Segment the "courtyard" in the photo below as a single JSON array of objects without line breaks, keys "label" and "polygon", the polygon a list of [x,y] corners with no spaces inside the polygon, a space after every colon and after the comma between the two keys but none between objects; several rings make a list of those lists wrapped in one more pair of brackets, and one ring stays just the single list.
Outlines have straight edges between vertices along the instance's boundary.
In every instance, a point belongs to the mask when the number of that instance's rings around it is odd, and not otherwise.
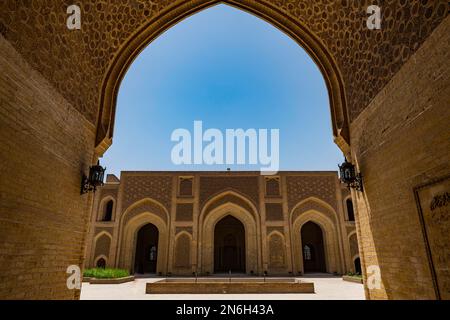
[{"label": "courtyard", "polygon": [[82,284],[81,295],[80,300],[364,300],[364,289],[362,284],[344,281],[338,276],[318,274],[296,278],[301,280],[314,283],[315,287],[315,294],[145,294],[145,286],[147,282],[154,282],[162,278],[139,278],[131,282],[120,284],[90,284],[86,282]]}]

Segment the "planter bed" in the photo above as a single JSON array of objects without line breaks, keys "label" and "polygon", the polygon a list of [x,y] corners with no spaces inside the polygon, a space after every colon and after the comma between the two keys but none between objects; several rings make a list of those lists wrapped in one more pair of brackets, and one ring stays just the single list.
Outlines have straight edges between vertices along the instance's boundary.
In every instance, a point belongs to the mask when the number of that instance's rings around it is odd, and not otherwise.
[{"label": "planter bed", "polygon": [[362,284],[363,283],[363,279],[361,277],[357,277],[344,275],[342,278],[345,282],[346,281],[351,282],[358,283]]},{"label": "planter bed", "polygon": [[241,278],[228,280],[223,278],[216,279],[206,278],[196,279],[165,279],[155,282],[146,284],[146,294],[203,294],[250,293],[314,293],[314,284],[310,282],[304,282],[293,279],[272,279],[264,281],[263,279],[249,279]]},{"label": "planter bed", "polygon": [[92,284],[119,284],[134,281],[135,277],[133,276],[127,276],[129,277],[115,278],[89,278],[89,283]]}]

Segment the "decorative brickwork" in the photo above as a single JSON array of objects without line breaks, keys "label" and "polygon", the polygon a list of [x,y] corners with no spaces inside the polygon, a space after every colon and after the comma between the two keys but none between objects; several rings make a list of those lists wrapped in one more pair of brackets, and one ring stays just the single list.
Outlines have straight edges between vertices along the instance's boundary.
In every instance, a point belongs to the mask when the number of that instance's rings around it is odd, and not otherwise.
[{"label": "decorative brickwork", "polygon": [[113,198],[113,199],[117,199],[118,188],[101,188],[99,192],[100,192],[100,199],[103,199],[109,196]]},{"label": "decorative brickwork", "polygon": [[271,221],[280,221],[284,220],[282,205],[281,203],[266,203],[265,208],[266,206],[266,220]]},{"label": "decorative brickwork", "polygon": [[181,196],[192,196],[193,194],[193,179],[191,178],[181,177],[179,178],[178,195]]},{"label": "decorative brickwork", "polygon": [[279,177],[276,177],[272,178],[266,178],[265,181],[265,192],[266,196],[280,196],[280,182]]},{"label": "decorative brickwork", "polygon": [[109,256],[109,253],[111,241],[111,236],[106,234],[103,234],[98,237],[96,242],[95,245],[95,252],[94,257],[99,257],[97,256],[103,255],[107,257]]},{"label": "decorative brickwork", "polygon": [[126,208],[132,204],[144,198],[151,198],[156,200],[162,204],[167,208],[171,208],[170,207],[172,184],[172,180],[170,176],[154,176],[126,175],[121,178],[123,186],[126,191],[123,195],[122,201],[122,208]]},{"label": "decorative brickwork", "polygon": [[222,192],[230,190],[234,190],[246,196],[256,205],[258,202],[258,178],[255,174],[255,176],[249,176],[211,177],[200,177],[200,202],[202,207],[208,199],[213,196]]},{"label": "decorative brickwork", "polygon": [[310,210],[314,210],[318,212],[320,212],[324,214],[333,221],[337,219],[336,215],[330,208],[323,204],[313,199],[310,199],[299,205],[295,208],[292,214],[292,221],[295,221],[301,214]]},{"label": "decorative brickwork", "polygon": [[[52,0],[36,1],[27,5],[13,0],[1,1],[0,31],[29,62],[33,67],[44,75],[57,90],[94,124],[97,113],[96,108],[99,104],[98,89],[101,85],[104,76],[115,55],[128,39],[138,30],[167,9],[176,7],[188,1],[172,1],[164,0],[154,1],[134,0],[130,3],[114,4],[107,1],[80,1],[83,32],[71,32],[65,25],[67,4],[59,3]],[[431,32],[448,13],[447,1],[439,0],[426,2],[417,0],[398,0],[383,3],[383,32],[372,32],[365,27],[366,8],[373,3],[369,1],[334,1],[321,0],[310,2],[301,0],[277,1],[259,1],[245,0],[239,2],[240,6],[252,8],[257,13],[271,6],[310,30],[322,41],[338,63],[344,77],[352,119],[356,117],[360,112],[408,59]],[[206,1],[191,1],[191,7],[199,6]]]},{"label": "decorative brickwork", "polygon": [[278,231],[277,232],[284,235],[284,227],[280,226],[268,226],[267,229],[267,233],[268,235],[274,231]]},{"label": "decorative brickwork", "polygon": [[298,203],[299,199],[305,199],[309,197],[315,197],[324,201],[331,205],[336,210],[337,206],[336,193],[336,176],[331,175],[327,176],[287,176],[287,180],[288,202],[290,210]]},{"label": "decorative brickwork", "polygon": [[359,255],[358,244],[356,233],[354,233],[349,237],[350,249],[351,257],[354,257],[355,255]]},{"label": "decorative brickwork", "polygon": [[192,221],[193,217],[193,204],[189,203],[183,204],[185,203],[178,203],[176,207],[176,221]]},{"label": "decorative brickwork", "polygon": [[114,227],[110,226],[112,227],[97,227],[99,226],[95,227],[94,235],[97,235],[103,232],[103,231],[111,235],[112,235],[114,228]]},{"label": "decorative brickwork", "polygon": [[149,212],[153,214],[154,214],[160,218],[161,218],[166,224],[168,219],[167,214],[163,207],[154,202],[150,200],[144,200],[136,205],[129,209],[124,217],[123,222],[123,224],[125,224],[134,217],[144,212]]},{"label": "decorative brickwork", "polygon": [[175,234],[176,235],[177,235],[182,232],[186,232],[192,235],[192,227],[176,227]]},{"label": "decorative brickwork", "polygon": [[269,238],[269,268],[273,270],[274,269],[285,268],[286,261],[285,252],[286,250],[284,238],[280,234],[276,233],[272,233]]},{"label": "decorative brickwork", "polygon": [[176,238],[175,249],[175,262],[174,266],[180,268],[191,268],[191,239],[188,235],[183,233],[184,234],[182,234]]},{"label": "decorative brickwork", "polygon": [[204,210],[205,212],[205,216],[211,211],[220,206],[227,203],[234,203],[242,207],[252,214],[256,214],[253,209],[249,204],[249,203],[238,196],[234,195],[236,194],[225,193],[225,194],[216,198],[210,203],[206,206]]},{"label": "decorative brickwork", "polygon": [[[185,17],[220,1],[193,0],[159,1],[130,0],[119,4],[108,1],[81,1],[82,31],[69,31],[66,26],[68,3],[51,0],[33,1],[4,0],[0,2],[0,134],[1,144],[0,161],[4,174],[0,180],[1,201],[0,246],[1,253],[0,299],[78,299],[80,290],[68,290],[66,268],[73,264],[82,265],[92,195],[80,195],[80,178],[110,144],[113,133],[115,97],[125,70],[139,51],[162,32]],[[365,289],[369,299],[433,299],[437,297],[433,274],[413,192],[417,186],[449,175],[450,141],[448,126],[450,93],[449,48],[450,23],[447,1],[397,0],[380,2],[383,20],[381,31],[370,31],[365,27],[366,9],[373,1],[231,0],[227,2],[266,19],[303,45],[319,65],[330,90],[333,130],[336,141],[364,176],[364,193],[355,193],[355,203],[362,267],[373,265],[381,267],[382,289]],[[168,256],[174,252],[173,240],[168,237],[169,228],[157,215],[145,214],[124,229],[124,243],[119,243],[117,258],[107,264],[133,269],[134,234],[141,223],[154,222],[160,231],[158,272],[167,272]],[[329,258],[328,271],[346,272],[339,249],[340,240],[337,226],[330,223],[323,212],[319,218],[311,214],[299,216],[291,239],[295,273],[302,270],[299,242],[300,227],[306,218],[317,221],[325,230]],[[331,182],[316,182],[310,177],[293,177],[286,187],[290,212],[299,201],[312,196],[322,199],[341,214]],[[125,209],[143,198],[155,198],[170,212],[172,200],[172,175],[152,184],[129,183],[136,188],[128,195],[123,193],[121,207]],[[211,177],[200,193],[199,208],[211,197],[229,187],[247,196],[257,206],[263,193],[258,191],[258,178],[238,178],[229,185]],[[247,216],[246,226],[252,231],[252,251],[248,253],[249,268],[259,273],[270,258],[259,246],[261,242],[258,227],[265,228],[265,220],[257,224]],[[196,248],[200,257],[206,250],[211,263],[211,248],[200,242]],[[341,140],[347,112],[351,121],[344,145]],[[120,187],[129,190],[126,176]],[[198,261],[201,270],[211,270],[211,265],[204,266]],[[88,254],[95,255],[93,243]]]}]

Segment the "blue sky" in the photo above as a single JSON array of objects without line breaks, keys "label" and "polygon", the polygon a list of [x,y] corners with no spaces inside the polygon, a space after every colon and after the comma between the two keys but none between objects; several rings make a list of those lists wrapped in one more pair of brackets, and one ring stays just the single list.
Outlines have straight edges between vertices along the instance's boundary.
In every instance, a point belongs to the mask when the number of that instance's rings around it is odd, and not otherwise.
[{"label": "blue sky", "polygon": [[174,165],[171,160],[171,151],[177,142],[170,141],[174,129],[185,128],[192,132],[194,120],[202,120],[204,129],[216,128],[225,133],[225,129],[280,129],[280,170],[336,170],[338,163],[342,162],[342,154],[333,142],[327,89],[319,69],[305,51],[286,35],[271,25],[252,15],[225,5],[219,5],[203,11],[180,22],[152,42],[134,61],[121,84],[118,97],[113,144],[101,160],[101,164],[107,167],[107,172],[119,175],[122,170],[225,170],[229,167],[233,170],[259,170],[260,165]]}]

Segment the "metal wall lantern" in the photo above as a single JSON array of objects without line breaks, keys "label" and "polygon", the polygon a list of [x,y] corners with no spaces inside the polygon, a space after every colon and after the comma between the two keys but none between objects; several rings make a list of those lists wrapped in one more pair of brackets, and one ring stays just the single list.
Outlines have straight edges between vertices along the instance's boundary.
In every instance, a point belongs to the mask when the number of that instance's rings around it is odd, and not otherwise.
[{"label": "metal wall lantern", "polygon": [[90,191],[96,191],[96,188],[103,185],[104,173],[106,168],[101,167],[98,160],[96,165],[90,167],[89,172],[89,176],[83,175],[82,179],[81,188],[81,194],[84,194]]},{"label": "metal wall lantern", "polygon": [[353,188],[359,191],[363,191],[363,185],[362,176],[360,173],[356,173],[356,170],[354,165],[346,160],[340,165],[339,164],[340,177],[340,181],[345,184],[346,184],[348,188]]}]

